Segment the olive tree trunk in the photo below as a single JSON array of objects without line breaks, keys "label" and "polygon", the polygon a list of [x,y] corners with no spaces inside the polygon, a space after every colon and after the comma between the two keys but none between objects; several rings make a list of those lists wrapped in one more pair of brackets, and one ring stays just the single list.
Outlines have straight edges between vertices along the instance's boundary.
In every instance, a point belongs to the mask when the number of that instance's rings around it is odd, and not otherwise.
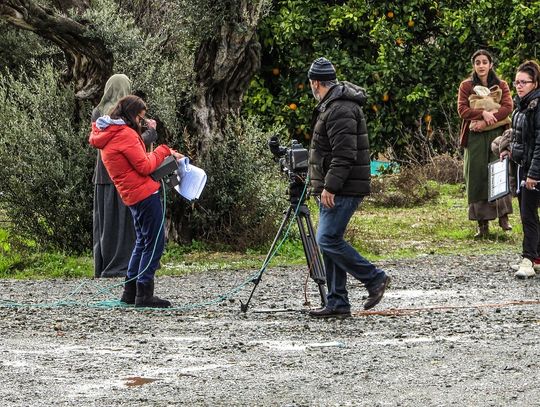
[{"label": "olive tree trunk", "polygon": [[[96,102],[101,97],[103,86],[112,73],[113,57],[103,42],[94,35],[88,26],[68,18],[52,9],[41,5],[37,1],[29,0],[0,0],[0,17],[19,28],[32,31],[57,45],[63,51],[68,66],[65,72],[65,81],[75,83],[76,97]],[[57,0],[53,2],[59,9],[64,12],[70,9],[80,12],[89,7],[89,0]]]},{"label": "olive tree trunk", "polygon": [[195,60],[195,93],[194,102],[191,108],[191,117],[192,131],[198,136],[198,156],[203,158],[210,144],[220,137],[225,127],[227,116],[239,113],[243,96],[249,85],[251,79],[260,67],[261,48],[256,36],[256,28],[267,6],[268,0],[234,0],[226,3],[228,8],[226,13],[229,17],[220,24],[214,36],[203,41],[197,52]]}]

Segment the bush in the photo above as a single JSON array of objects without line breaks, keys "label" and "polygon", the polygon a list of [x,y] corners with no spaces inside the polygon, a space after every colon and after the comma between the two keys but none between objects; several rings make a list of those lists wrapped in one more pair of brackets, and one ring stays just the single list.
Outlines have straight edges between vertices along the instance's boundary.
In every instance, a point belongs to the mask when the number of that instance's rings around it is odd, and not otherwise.
[{"label": "bush", "polygon": [[437,197],[439,192],[435,185],[429,181],[421,167],[414,166],[401,168],[399,173],[374,177],[371,183],[372,193],[367,199],[375,205],[386,207],[411,207],[423,204]]},{"label": "bush", "polygon": [[194,229],[196,235],[210,242],[228,245],[235,249],[242,250],[264,243],[275,233],[277,224],[281,217],[281,210],[288,205],[283,196],[287,185],[285,178],[281,180],[279,167],[271,158],[267,145],[268,135],[260,130],[256,124],[256,117],[249,120],[232,120],[221,142],[212,145],[205,161],[205,170],[209,177],[199,204],[195,206],[190,216],[190,223]]},{"label": "bush", "polygon": [[[0,119],[2,123],[0,131],[0,206],[20,234],[32,239],[46,247],[64,250],[81,252],[91,247],[92,197],[93,193],[91,179],[95,156],[87,141],[89,127],[86,120],[81,124],[76,116],[74,89],[61,85],[60,74],[51,64],[36,65],[33,78],[22,72],[17,78],[8,71],[0,77]],[[77,106],[82,111],[89,113],[90,106]]]},{"label": "bush", "polygon": [[463,169],[463,161],[459,158],[457,158],[448,154],[442,154],[432,158],[432,161],[421,167],[421,170],[427,179],[435,181],[439,183],[448,184],[458,184],[464,182]]},{"label": "bush", "polygon": [[[178,113],[178,105],[189,99],[193,77],[193,50],[184,42],[190,40],[185,27],[179,28],[177,22],[171,18],[180,18],[175,6],[164,4],[156,4],[157,10],[148,10],[140,11],[151,15],[163,13],[160,18],[166,21],[153,21],[154,27],[161,27],[157,32],[145,32],[141,26],[136,23],[133,14],[123,9],[113,0],[97,0],[85,13],[83,18],[92,22],[97,33],[103,40],[114,56],[114,73],[125,73],[132,82],[134,91],[142,92],[149,108],[149,117],[155,117],[173,134],[185,124],[180,122],[182,118]],[[179,35],[185,40],[168,49],[167,44],[175,41],[164,40],[169,37]],[[174,31],[170,26],[174,24]],[[167,8],[172,6],[173,10]]]}]

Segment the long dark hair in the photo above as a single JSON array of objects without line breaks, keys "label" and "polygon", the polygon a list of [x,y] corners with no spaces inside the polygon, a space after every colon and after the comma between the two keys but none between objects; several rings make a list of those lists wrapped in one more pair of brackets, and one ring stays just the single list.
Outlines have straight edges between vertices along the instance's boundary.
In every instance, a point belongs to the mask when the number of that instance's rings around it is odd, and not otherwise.
[{"label": "long dark hair", "polygon": [[111,119],[121,119],[125,121],[128,126],[134,130],[140,135],[141,133],[141,127],[137,123],[136,119],[138,114],[142,111],[148,109],[145,103],[140,97],[132,95],[128,95],[119,100],[113,109],[110,115]]},{"label": "long dark hair", "polygon": [[540,88],[540,66],[536,61],[532,60],[528,60],[523,63],[517,68],[517,72],[522,72],[528,74],[536,84],[536,89]]},{"label": "long dark hair", "polygon": [[[474,67],[475,60],[478,56],[483,55],[487,57],[490,63],[494,63],[493,57],[489,51],[483,49],[479,49],[473,53],[471,58],[471,62],[473,66],[471,77],[474,85],[483,85],[480,79],[476,73]],[[488,89],[492,87],[492,86],[499,85],[501,81],[496,74],[492,67],[488,73],[487,80]]]}]

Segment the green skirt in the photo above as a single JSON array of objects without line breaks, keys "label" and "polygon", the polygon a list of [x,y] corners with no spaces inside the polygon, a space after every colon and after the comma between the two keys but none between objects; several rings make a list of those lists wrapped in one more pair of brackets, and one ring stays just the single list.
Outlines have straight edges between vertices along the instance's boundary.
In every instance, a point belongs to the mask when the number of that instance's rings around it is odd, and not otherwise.
[{"label": "green skirt", "polygon": [[469,132],[467,146],[464,152],[464,174],[466,189],[467,200],[468,204],[480,201],[487,201],[488,197],[488,164],[498,159],[491,149],[491,144],[494,139],[503,133],[503,127],[479,133],[475,132]]},{"label": "green skirt", "polygon": [[491,149],[491,144],[494,139],[503,133],[504,128],[500,127],[489,131],[479,133],[475,132],[469,132],[467,146],[464,152],[464,175],[466,190],[467,201],[469,206],[469,220],[490,220],[508,214],[512,213],[511,194],[492,202],[488,202],[488,164],[498,159]]}]

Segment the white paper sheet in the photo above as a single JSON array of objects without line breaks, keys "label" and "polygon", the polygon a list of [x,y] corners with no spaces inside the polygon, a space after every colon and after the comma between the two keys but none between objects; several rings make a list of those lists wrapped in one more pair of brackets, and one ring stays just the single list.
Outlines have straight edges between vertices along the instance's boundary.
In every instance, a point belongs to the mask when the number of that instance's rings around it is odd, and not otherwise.
[{"label": "white paper sheet", "polygon": [[187,200],[191,201],[199,198],[206,184],[207,178],[205,171],[200,168],[190,164],[188,158],[185,157],[178,161],[178,167],[177,176],[180,183],[175,188],[176,191]]}]

